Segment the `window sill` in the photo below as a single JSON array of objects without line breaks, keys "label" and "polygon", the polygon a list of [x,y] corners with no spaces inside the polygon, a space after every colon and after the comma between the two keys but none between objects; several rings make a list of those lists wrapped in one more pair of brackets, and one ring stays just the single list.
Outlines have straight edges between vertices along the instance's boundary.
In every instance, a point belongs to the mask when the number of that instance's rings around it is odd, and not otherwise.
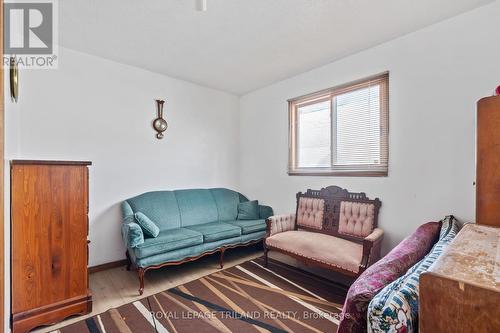
[{"label": "window sill", "polygon": [[289,171],[287,172],[289,176],[320,176],[343,177],[388,177],[388,170],[374,170],[370,171],[364,170],[330,170],[296,170],[294,171]]}]

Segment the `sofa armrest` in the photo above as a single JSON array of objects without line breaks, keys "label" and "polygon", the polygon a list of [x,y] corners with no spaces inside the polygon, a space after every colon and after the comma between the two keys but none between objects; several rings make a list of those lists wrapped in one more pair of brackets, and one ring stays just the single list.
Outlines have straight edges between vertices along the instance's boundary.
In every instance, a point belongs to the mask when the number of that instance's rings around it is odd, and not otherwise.
[{"label": "sofa armrest", "polygon": [[259,218],[262,219],[266,219],[272,216],[273,214],[273,210],[270,206],[260,205],[259,206]]},{"label": "sofa armrest", "polygon": [[143,232],[141,228],[137,223],[133,222],[135,220],[129,216],[125,218],[121,228],[122,233],[122,237],[125,244],[127,248],[134,248],[143,243],[144,243],[144,237]]},{"label": "sofa armrest", "polygon": [[290,214],[286,215],[280,215],[272,216],[266,219],[267,229],[266,237],[269,237],[275,234],[295,229],[295,214]]},{"label": "sofa armrest", "polygon": [[372,264],[380,259],[381,243],[383,239],[384,231],[379,228],[375,228],[372,233],[367,236],[363,239],[363,254],[362,261],[360,267],[360,273]]}]

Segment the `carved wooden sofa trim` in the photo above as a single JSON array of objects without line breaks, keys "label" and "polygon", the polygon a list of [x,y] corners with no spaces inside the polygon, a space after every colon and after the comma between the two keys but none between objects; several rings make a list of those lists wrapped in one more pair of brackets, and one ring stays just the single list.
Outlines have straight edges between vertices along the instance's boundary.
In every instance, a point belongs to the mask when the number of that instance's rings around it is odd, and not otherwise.
[{"label": "carved wooden sofa trim", "polygon": [[296,195],[297,199],[297,206],[295,214],[273,216],[267,219],[267,231],[264,246],[265,263],[267,267],[268,250],[272,250],[284,253],[303,262],[336,271],[348,276],[357,277],[369,266],[380,259],[381,242],[383,238],[383,230],[377,227],[378,223],[378,214],[381,204],[379,198],[372,200],[367,198],[365,193],[353,193],[336,186],[331,186],[318,190],[308,190],[304,193],[300,192]]}]

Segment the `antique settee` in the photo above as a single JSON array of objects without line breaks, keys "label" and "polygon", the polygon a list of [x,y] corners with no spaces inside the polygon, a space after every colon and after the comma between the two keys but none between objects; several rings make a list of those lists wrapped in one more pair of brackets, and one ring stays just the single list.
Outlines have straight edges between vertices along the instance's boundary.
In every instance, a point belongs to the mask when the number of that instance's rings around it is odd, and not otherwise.
[{"label": "antique settee", "polygon": [[339,272],[350,277],[356,278],[370,265],[380,259],[381,242],[383,238],[383,231],[377,227],[378,214],[381,203],[378,198],[373,200],[367,198],[365,193],[352,193],[335,185],[318,190],[308,190],[304,193],[300,192],[296,195],[297,201],[296,211],[294,214],[271,216],[266,220],[267,228],[264,253],[266,266],[269,250],[277,251],[293,257],[307,264],[315,265]]}]

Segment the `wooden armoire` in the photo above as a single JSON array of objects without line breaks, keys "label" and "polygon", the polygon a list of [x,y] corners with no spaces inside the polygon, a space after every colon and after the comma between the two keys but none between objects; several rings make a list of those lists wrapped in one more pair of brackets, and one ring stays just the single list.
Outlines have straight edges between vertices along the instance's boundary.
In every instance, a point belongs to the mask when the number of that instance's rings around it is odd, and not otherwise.
[{"label": "wooden armoire", "polygon": [[476,180],[476,223],[485,225],[496,226],[500,226],[500,96],[494,96],[481,99],[478,103],[477,116],[477,135]]},{"label": "wooden armoire", "polygon": [[11,165],[11,255],[12,259],[11,270],[11,304],[13,333],[26,332],[38,326],[52,324],[76,314],[85,314],[91,312],[92,300],[88,283],[88,167],[92,162],[68,161],[42,161],[12,160]]}]

